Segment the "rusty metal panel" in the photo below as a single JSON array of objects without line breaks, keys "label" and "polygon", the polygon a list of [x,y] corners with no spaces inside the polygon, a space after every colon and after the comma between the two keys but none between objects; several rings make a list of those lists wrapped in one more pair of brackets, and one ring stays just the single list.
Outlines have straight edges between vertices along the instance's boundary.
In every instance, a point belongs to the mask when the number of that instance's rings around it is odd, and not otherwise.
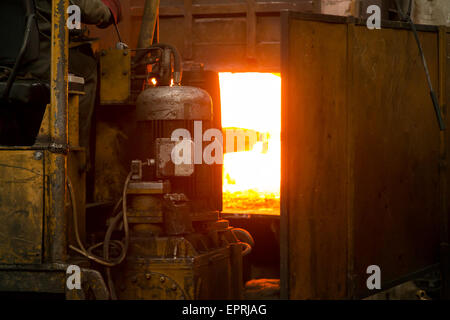
[{"label": "rusty metal panel", "polygon": [[43,154],[41,151],[25,150],[0,150],[0,167],[0,264],[37,264],[41,262],[44,205],[44,177]]},{"label": "rusty metal panel", "polygon": [[[418,50],[413,35],[405,24],[397,23],[383,24],[381,30],[371,31],[359,20],[319,15],[308,15],[286,12],[283,17],[282,42],[282,161],[281,210],[282,288],[285,296],[296,299],[351,298],[361,297],[371,294],[366,286],[368,265],[378,265],[381,269],[382,290],[439,262],[440,224],[440,176],[446,172],[440,169],[440,153],[441,139]],[[434,27],[419,27],[419,34],[428,63],[434,87],[438,89],[438,29]]]},{"label": "rusty metal panel", "polygon": [[[303,12],[320,12],[320,1],[308,0],[271,1],[266,0],[160,0],[159,38],[161,42],[174,45],[180,52],[184,61],[192,61],[204,63],[206,70],[242,72],[280,72],[280,67],[280,26],[280,11],[287,9]],[[136,48],[140,29],[145,0],[121,0],[123,19],[118,26],[124,41],[132,48]],[[91,35],[101,38],[98,45],[102,49],[113,47],[118,40],[116,34],[109,29],[103,30],[90,26]]]}]

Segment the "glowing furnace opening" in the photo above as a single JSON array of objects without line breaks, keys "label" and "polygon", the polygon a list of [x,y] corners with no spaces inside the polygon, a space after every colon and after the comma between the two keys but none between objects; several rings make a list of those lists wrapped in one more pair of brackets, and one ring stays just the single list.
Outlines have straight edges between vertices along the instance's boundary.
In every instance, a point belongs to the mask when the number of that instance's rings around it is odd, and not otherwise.
[{"label": "glowing furnace opening", "polygon": [[[219,73],[221,97],[222,124],[225,140],[224,144],[223,183],[223,212],[230,213],[266,214],[279,214],[280,210],[280,140],[281,118],[281,75],[268,73]],[[243,135],[246,139],[239,142]]]}]

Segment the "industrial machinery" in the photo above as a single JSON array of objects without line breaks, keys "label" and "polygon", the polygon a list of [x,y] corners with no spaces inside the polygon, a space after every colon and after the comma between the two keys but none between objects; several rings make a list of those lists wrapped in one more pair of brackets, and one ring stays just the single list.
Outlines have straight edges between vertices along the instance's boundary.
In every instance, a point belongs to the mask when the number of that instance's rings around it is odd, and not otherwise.
[{"label": "industrial machinery", "polygon": [[[368,30],[365,19],[305,13],[320,10],[320,1],[211,0],[195,2],[172,0],[161,6],[162,44],[159,40],[158,1],[122,1],[127,12],[121,26],[124,39],[109,28],[109,45],[99,45],[98,92],[90,148],[91,170],[88,165],[86,148],[80,147],[78,108],[80,96],[84,93],[84,78],[68,73],[69,34],[66,25],[67,0],[52,0],[51,73],[50,81],[17,77],[20,66],[36,58],[36,23],[32,0],[2,0],[0,6],[0,23],[10,23],[9,28],[0,28],[0,37],[5,45],[0,48],[0,256],[0,295],[54,294],[70,299],[241,299],[243,259],[252,249],[253,238],[246,230],[233,228],[222,213],[222,166],[218,163],[207,164],[200,155],[210,141],[203,139],[205,130],[222,128],[217,72],[272,72],[281,74],[281,156],[280,213],[257,225],[249,218],[242,227],[273,232],[272,244],[259,242],[259,255],[275,256],[273,277],[280,276],[279,297],[293,299],[358,299],[377,292],[367,286],[368,267],[380,266],[382,290],[432,271],[439,271],[443,297],[450,297],[448,152],[448,129],[450,31],[447,27],[421,26],[411,33],[412,22],[382,21],[380,30]],[[417,38],[422,44],[423,55],[417,55]],[[80,274],[80,288],[76,288],[76,273]],[[187,161],[174,161],[179,156]]]},{"label": "industrial machinery", "polygon": [[[131,144],[119,144],[122,158],[109,158],[108,148],[117,144],[116,136],[105,135],[112,127],[101,120],[97,122],[93,156],[96,169],[86,173],[85,149],[79,146],[78,96],[83,93],[83,78],[67,74],[67,28],[64,22],[68,1],[54,0],[52,18],[57,28],[52,31],[52,78],[50,84],[42,84],[52,101],[44,101],[35,119],[39,123],[32,139],[19,146],[2,130],[2,146],[0,152],[0,235],[0,292],[65,294],[66,298],[127,299],[238,299],[242,297],[242,256],[250,252],[251,236],[241,229],[235,233],[228,222],[220,218],[222,174],[220,164],[173,163],[171,155],[178,142],[171,137],[174,130],[186,129],[193,138],[195,122],[201,122],[204,130],[215,127],[217,123],[211,97],[205,90],[192,86],[182,86],[182,61],[175,47],[159,43],[154,38],[159,1],[147,1],[142,26],[139,48],[131,49],[120,41],[117,47],[100,53],[99,100],[105,114],[114,115],[114,124],[128,128]],[[81,270],[81,289],[67,286],[66,277],[73,268]],[[9,109],[20,84],[8,78],[6,88],[12,81],[11,98],[2,101],[2,108]],[[33,7],[23,15],[34,22]],[[29,35],[25,29],[23,47],[29,47]],[[107,165],[102,166],[102,159],[107,159]],[[21,116],[12,112],[13,119]],[[18,123],[19,133],[24,124]],[[23,1],[31,7],[32,1]]]}]

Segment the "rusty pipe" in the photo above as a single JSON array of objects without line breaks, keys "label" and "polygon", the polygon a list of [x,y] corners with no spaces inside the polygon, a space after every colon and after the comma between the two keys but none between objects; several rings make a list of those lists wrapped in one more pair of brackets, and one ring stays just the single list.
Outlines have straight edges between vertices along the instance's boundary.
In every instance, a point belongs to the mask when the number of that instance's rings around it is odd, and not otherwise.
[{"label": "rusty pipe", "polygon": [[138,48],[147,48],[153,44],[153,38],[158,17],[159,13],[159,8],[160,0],[146,0],[145,4],[144,9],[140,31],[138,41]]},{"label": "rusty pipe", "polygon": [[67,130],[68,120],[68,68],[68,32],[66,26],[66,10],[69,0],[53,0],[52,33],[51,64],[51,103],[50,110],[51,142],[57,146],[66,146],[68,142]]},{"label": "rusty pipe", "polygon": [[52,0],[51,67],[51,98],[49,111],[50,119],[50,135],[51,139],[49,149],[50,150],[47,163],[49,182],[48,194],[49,200],[49,207],[46,213],[46,248],[45,257],[48,262],[65,262],[67,258],[67,218],[65,210],[66,176],[67,161],[66,156],[68,145],[68,60],[68,31],[66,25],[66,18],[69,0]]}]

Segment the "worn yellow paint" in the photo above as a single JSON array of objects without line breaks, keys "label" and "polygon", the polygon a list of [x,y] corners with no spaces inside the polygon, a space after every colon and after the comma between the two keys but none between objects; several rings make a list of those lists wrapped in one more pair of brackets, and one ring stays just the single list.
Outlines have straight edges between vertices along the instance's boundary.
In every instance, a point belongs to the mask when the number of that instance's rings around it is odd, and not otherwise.
[{"label": "worn yellow paint", "polygon": [[0,264],[36,264],[41,262],[42,236],[43,228],[44,196],[44,155],[42,151],[28,150],[0,150]]},{"label": "worn yellow paint", "polygon": [[130,95],[130,70],[131,64],[130,53],[126,50],[110,49],[102,52],[100,59],[100,68],[101,72],[100,87],[100,100],[102,104],[109,103],[122,103],[127,101]]},{"label": "worn yellow paint", "polygon": [[51,61],[51,103],[49,115],[50,133],[50,147],[57,152],[46,152],[46,171],[48,175],[48,181],[46,191],[47,197],[47,206],[45,221],[45,245],[44,258],[45,262],[65,262],[67,258],[67,219],[65,212],[66,174],[67,161],[64,153],[67,147],[68,141],[67,133],[68,129],[68,51],[68,31],[66,25],[68,0],[52,0],[52,38]]},{"label": "worn yellow paint", "polygon": [[240,273],[230,261],[241,258],[242,248],[234,253],[231,246],[219,248],[203,254],[196,252],[191,243],[184,238],[164,237],[156,237],[150,246],[147,241],[133,241],[129,250],[141,256],[153,257],[149,259],[135,259],[130,257],[118,271],[117,282],[117,294],[119,299],[143,299],[147,300],[156,299],[160,300],[169,299],[236,299],[241,297],[240,287],[243,282],[237,282]]},{"label": "worn yellow paint", "polygon": [[[71,92],[68,98],[68,137],[69,145],[73,147],[79,146],[79,95],[83,93],[78,92],[74,93]],[[50,142],[50,132],[51,128],[50,121],[50,115],[51,109],[50,105],[47,105],[36,141],[39,144],[44,144]]]},{"label": "worn yellow paint", "polygon": [[41,124],[38,135],[36,139],[36,143],[44,143],[49,141],[50,137],[50,105],[47,105],[46,108]]},{"label": "worn yellow paint", "polygon": [[52,139],[59,143],[67,143],[67,95],[68,89],[67,85],[68,77],[68,31],[66,27],[67,13],[68,0],[62,1],[52,1],[52,37],[51,60],[51,103],[50,122]]}]

